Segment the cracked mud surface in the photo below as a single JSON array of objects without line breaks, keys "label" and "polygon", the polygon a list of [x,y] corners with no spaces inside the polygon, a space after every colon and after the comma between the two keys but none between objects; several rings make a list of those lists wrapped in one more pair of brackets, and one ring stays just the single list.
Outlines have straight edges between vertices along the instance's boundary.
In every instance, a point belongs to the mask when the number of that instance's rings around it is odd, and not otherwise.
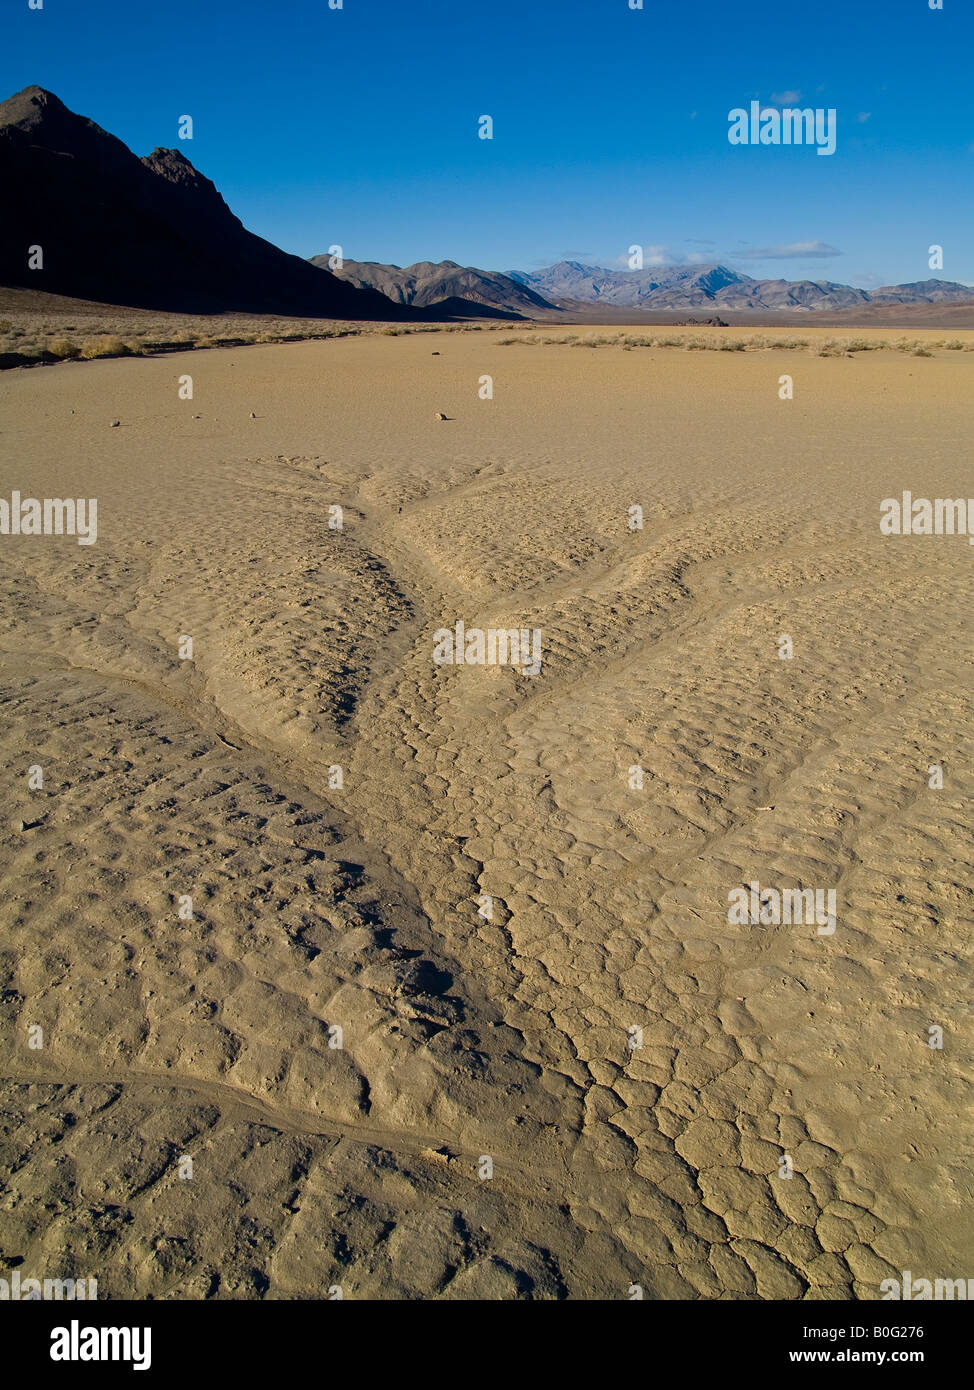
[{"label": "cracked mud surface", "polygon": [[[0,1266],[98,1277],[101,1296],[171,1298],[395,1298],[624,1298],[634,1282],[651,1298],[875,1298],[886,1276],[965,1273],[971,1244],[972,637],[971,551],[962,538],[881,538],[881,497],[967,495],[969,367],[949,360],[777,360],[776,354],[507,352],[484,333],[452,336],[377,337],[5,374],[1,494],[99,497],[99,542],[4,537],[0,637],[4,888],[0,910]],[[433,666],[433,631],[460,618],[469,626],[542,628],[543,673]],[[837,930],[728,923],[728,891],[750,882],[836,888]],[[778,370],[796,372],[796,402],[777,401]],[[177,400],[176,379],[194,373],[196,401]],[[477,400],[480,373],[494,375],[496,399]],[[778,660],[779,634],[793,636],[795,658]],[[632,503],[644,507],[644,530],[626,527]],[[43,790],[26,789],[31,765],[43,767]]]}]

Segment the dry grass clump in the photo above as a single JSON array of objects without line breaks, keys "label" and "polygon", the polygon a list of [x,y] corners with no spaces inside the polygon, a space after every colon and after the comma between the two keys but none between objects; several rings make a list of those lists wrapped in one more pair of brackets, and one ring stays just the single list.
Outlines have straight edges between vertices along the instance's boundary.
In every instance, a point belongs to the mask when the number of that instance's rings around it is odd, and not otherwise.
[{"label": "dry grass clump", "polygon": [[807,350],[821,357],[851,357],[860,352],[883,350],[910,353],[915,356],[932,357],[935,349],[974,351],[974,337],[969,343],[959,339],[935,340],[841,337],[814,339],[754,334],[744,337],[733,337],[709,332],[705,334],[619,334],[608,336],[565,334],[553,335],[537,334],[497,339],[499,345],[542,344],[593,348],[607,346],[629,351],[635,348],[678,348],[685,351],[745,352],[787,350]]},{"label": "dry grass clump", "polygon": [[55,337],[48,340],[47,345],[47,351],[58,360],[71,360],[81,355],[81,347],[72,340],[65,337]]},{"label": "dry grass clump", "polygon": [[81,344],[80,355],[84,360],[130,355],[129,350],[124,341],[119,336],[110,334],[97,334],[85,338]]}]

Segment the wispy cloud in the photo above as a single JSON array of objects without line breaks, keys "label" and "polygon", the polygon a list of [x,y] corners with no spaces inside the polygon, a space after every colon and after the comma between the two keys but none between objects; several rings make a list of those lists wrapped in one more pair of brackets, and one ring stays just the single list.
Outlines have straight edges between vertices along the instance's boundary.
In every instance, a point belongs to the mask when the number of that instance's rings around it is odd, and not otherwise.
[{"label": "wispy cloud", "polygon": [[760,248],[735,253],[738,259],[761,260],[819,258],[823,259],[843,255],[841,251],[819,240],[790,243],[783,246]]},{"label": "wispy cloud", "polygon": [[771,95],[771,101],[777,105],[790,106],[797,102],[801,99],[802,93],[797,90],[786,90],[782,92],[773,92]]}]

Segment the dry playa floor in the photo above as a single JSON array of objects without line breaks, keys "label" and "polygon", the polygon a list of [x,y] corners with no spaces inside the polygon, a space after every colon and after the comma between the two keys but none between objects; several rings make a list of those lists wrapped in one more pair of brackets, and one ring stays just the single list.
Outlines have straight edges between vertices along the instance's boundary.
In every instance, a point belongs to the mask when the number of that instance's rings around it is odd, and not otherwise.
[{"label": "dry playa floor", "polygon": [[[98,540],[1,536],[0,679],[3,807],[0,918],[0,1267],[36,1276],[94,1275],[107,1298],[438,1298],[645,1298],[876,1299],[883,1278],[972,1275],[971,1008],[974,552],[963,537],[881,537],[877,520],[885,496],[969,496],[972,358],[965,352],[856,355],[505,348],[494,335],[420,333],[12,371],[0,379],[0,495],[98,497]],[[543,630],[542,674],[432,664],[433,631],[455,623]],[[748,883],[837,890],[837,929],[729,923],[728,892]],[[795,400],[778,400],[781,374],[794,375]]]}]

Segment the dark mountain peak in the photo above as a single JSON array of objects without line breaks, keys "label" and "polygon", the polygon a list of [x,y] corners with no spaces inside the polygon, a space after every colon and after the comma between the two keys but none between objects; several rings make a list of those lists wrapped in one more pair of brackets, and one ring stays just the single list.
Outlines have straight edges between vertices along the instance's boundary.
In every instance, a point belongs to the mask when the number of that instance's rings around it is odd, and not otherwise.
[{"label": "dark mountain peak", "polygon": [[35,124],[42,120],[48,113],[72,115],[59,99],[52,93],[37,85],[31,85],[16,93],[0,104],[0,126]]},{"label": "dark mountain peak", "polygon": [[122,145],[94,122],[71,111],[52,93],[38,86],[29,86],[0,103],[0,131],[16,130],[31,135],[35,142],[71,153],[73,144],[99,139]]},{"label": "dark mountain peak", "polygon": [[[180,150],[158,147],[149,155],[141,159],[142,166],[154,176],[151,187],[153,205],[160,206],[160,198],[168,204],[171,218],[177,219],[190,237],[195,230],[197,235],[216,236],[224,225],[240,228],[242,224],[233,214],[213,182],[200,173]],[[172,191],[177,189],[179,197],[179,212],[172,200]]]},{"label": "dark mountain peak", "polygon": [[213,183],[196,169],[194,165],[177,149],[158,147],[150,155],[142,158],[141,163],[154,174],[179,187],[183,190],[218,202],[221,207],[226,208],[225,202]]},{"label": "dark mountain peak", "polygon": [[151,154],[142,158],[141,163],[153,173],[182,188],[210,193],[219,198],[215,185],[198,171],[182,153],[174,149],[157,147]]},{"label": "dark mountain peak", "polygon": [[[111,303],[192,312],[242,311],[379,320],[407,316],[378,295],[345,284],[248,232],[227,206],[216,187],[178,150],[158,148],[142,159],[92,121],[69,110],[55,95],[38,86],[29,86],[0,104],[0,183],[5,195],[4,217],[0,221],[0,283]],[[30,271],[25,250],[36,242],[44,246],[44,270]]]},{"label": "dark mountain peak", "polygon": [[0,104],[0,137],[11,145],[42,149],[51,153],[104,164],[106,170],[114,173],[133,157],[125,145],[91,120],[72,112],[56,95],[34,84],[15,94]]},{"label": "dark mountain peak", "polygon": [[160,171],[172,169],[179,170],[191,170],[196,173],[195,169],[191,162],[177,149],[165,147],[155,147],[149,156],[143,156],[143,162]]}]

